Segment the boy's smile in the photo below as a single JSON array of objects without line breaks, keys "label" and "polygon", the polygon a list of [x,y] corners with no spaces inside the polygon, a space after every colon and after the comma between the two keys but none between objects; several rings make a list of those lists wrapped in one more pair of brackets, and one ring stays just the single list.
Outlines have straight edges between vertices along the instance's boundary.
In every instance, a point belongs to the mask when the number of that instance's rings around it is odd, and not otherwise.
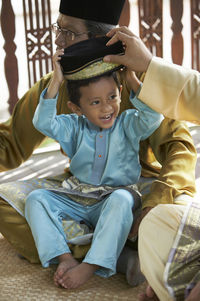
[{"label": "boy's smile", "polygon": [[119,114],[121,98],[120,99],[121,92],[118,88],[115,81],[112,77],[107,77],[107,76],[99,79],[98,81],[91,83],[87,86],[80,87],[80,91],[81,95],[80,102],[79,112],[75,112],[80,115],[82,114],[86,116],[89,121],[100,128],[105,129],[112,127],[116,118]]}]

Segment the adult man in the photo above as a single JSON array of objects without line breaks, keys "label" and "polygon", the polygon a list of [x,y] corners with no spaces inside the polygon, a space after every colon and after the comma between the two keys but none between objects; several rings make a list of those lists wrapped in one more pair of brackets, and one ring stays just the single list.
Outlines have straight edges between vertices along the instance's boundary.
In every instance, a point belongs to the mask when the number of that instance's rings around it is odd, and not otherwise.
[{"label": "adult man", "polygon": [[[141,145],[140,156],[141,163],[143,168],[142,175],[148,178],[153,177],[158,177],[151,187],[151,191],[147,190],[143,198],[143,210],[138,223],[148,211],[159,203],[173,203],[175,198],[184,194],[191,196],[195,193],[195,184],[194,169],[196,161],[196,153],[191,136],[185,124],[173,120],[165,119],[158,130],[147,140]],[[94,2],[93,0],[83,1],[79,0],[67,1],[61,0],[60,11],[57,22],[53,27],[54,32],[56,32],[56,38],[55,42],[58,47],[64,48],[76,42],[95,36],[105,34],[117,24],[124,1],[104,1]],[[33,128],[32,121],[33,116],[41,92],[48,84],[51,78],[51,73],[43,78],[31,88],[17,104],[10,122],[9,126],[1,125],[1,136],[0,165],[1,171],[8,169],[17,167],[31,155],[33,151],[45,137]],[[1,198],[0,205],[0,231],[11,243],[19,252],[31,262],[38,262],[38,257],[30,230],[24,218],[19,213]],[[67,98],[63,84],[60,91],[57,108],[59,113],[68,113]],[[123,82],[122,101],[121,111],[128,108],[128,92]],[[134,235],[137,231],[137,227],[132,230]],[[65,98],[66,102],[61,101]]]},{"label": "adult man", "polygon": [[[200,297],[199,252],[199,224],[200,212],[199,203],[195,202],[191,202],[188,206],[176,205],[159,205],[148,213],[141,223],[139,233],[139,252],[141,268],[151,287],[147,287],[146,293],[140,296],[140,301],[151,300],[163,300],[161,301],[175,300],[198,301]],[[109,42],[110,43],[120,40],[125,44],[126,48],[124,57],[114,56],[110,56],[103,59],[106,61],[110,61],[123,64],[135,71],[142,71],[146,73],[142,89],[139,95],[140,99],[157,110],[168,116],[195,122],[200,124],[200,77],[197,71],[186,69],[176,65],[170,64],[159,58],[154,58],[139,38],[126,28],[118,28],[111,31],[108,35],[113,37]],[[159,94],[159,100],[158,102],[147,92],[152,85]],[[133,59],[137,56],[137,60]]]}]

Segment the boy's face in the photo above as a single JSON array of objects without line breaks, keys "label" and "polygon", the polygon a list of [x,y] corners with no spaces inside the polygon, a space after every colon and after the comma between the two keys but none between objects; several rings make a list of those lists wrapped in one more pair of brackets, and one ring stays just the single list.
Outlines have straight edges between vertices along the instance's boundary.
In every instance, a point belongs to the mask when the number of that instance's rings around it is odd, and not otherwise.
[{"label": "boy's face", "polygon": [[80,100],[80,105],[78,115],[82,114],[86,116],[89,121],[100,128],[105,129],[112,127],[116,118],[119,114],[121,98],[120,99],[121,93],[118,88],[115,81],[112,77],[101,77],[97,82],[91,83],[87,86],[80,88],[81,97]]}]

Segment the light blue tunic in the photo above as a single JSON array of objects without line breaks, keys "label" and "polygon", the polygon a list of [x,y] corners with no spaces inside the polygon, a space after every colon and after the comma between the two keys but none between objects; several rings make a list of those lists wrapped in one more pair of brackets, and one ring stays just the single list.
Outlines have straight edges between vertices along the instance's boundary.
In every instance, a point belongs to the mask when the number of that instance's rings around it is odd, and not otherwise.
[{"label": "light blue tunic", "polygon": [[[105,185],[114,187],[119,186],[127,186],[138,181],[141,170],[138,153],[140,140],[145,139],[159,126],[163,118],[160,114],[156,113],[140,101],[131,93],[131,101],[137,109],[130,109],[121,114],[110,129],[100,130],[83,116],[79,117],[75,114],[63,115],[56,115],[56,108],[57,98],[48,100],[43,98],[46,91],[44,89],[34,116],[33,122],[35,127],[44,134],[57,140],[71,159],[70,169],[72,173],[80,182],[97,186]],[[132,209],[134,205],[134,197],[130,192],[124,189],[117,189],[98,203],[89,206],[76,203],[66,195],[43,189],[39,189],[30,193],[26,201],[25,216],[31,228],[38,252],[43,266],[48,267],[59,255],[70,252],[67,239],[62,224],[62,220],[68,217],[79,222],[83,222],[94,229],[92,244],[90,249],[86,255],[84,262],[101,266],[96,273],[105,277],[113,275],[116,271],[116,263],[129,234],[133,219]]]},{"label": "light blue tunic", "polygon": [[159,126],[164,117],[154,111],[139,100],[132,92],[130,98],[131,102],[138,109],[131,109],[127,110],[118,116],[114,124],[111,128],[101,130],[83,116],[77,116],[76,114],[56,115],[56,105],[58,96],[54,99],[44,99],[43,97],[46,90],[44,90],[41,96],[40,101],[35,113],[33,121],[35,128],[44,134],[58,141],[64,151],[71,159],[70,168],[71,172],[81,182],[94,185],[123,186],[127,186],[137,182],[140,176],[141,170],[139,159],[139,141],[145,139],[153,133]]}]

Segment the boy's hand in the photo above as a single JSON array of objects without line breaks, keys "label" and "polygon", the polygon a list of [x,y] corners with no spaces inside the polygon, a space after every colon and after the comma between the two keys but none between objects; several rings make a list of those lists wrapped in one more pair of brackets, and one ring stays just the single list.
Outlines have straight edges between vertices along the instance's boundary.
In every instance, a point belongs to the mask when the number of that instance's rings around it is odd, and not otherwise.
[{"label": "boy's hand", "polygon": [[152,55],[140,38],[133,34],[127,27],[123,26],[124,27],[119,27],[113,29],[107,33],[107,36],[111,38],[108,42],[107,44],[108,46],[120,40],[123,44],[125,49],[125,54],[123,55],[109,55],[104,57],[104,61],[109,62],[111,62],[121,64],[136,72],[146,72],[147,69],[150,62],[152,58]]},{"label": "boy's hand", "polygon": [[61,57],[64,53],[64,49],[58,49],[53,56],[52,60],[53,62],[53,67],[54,71],[50,84],[44,97],[44,98],[49,99],[55,98],[59,90],[61,84],[64,78],[60,63]]},{"label": "boy's hand", "polygon": [[53,56],[52,61],[53,59],[53,67],[54,71],[53,80],[54,80],[60,84],[61,84],[64,78],[60,63],[61,57],[64,53],[64,49],[58,49]]},{"label": "boy's hand", "polygon": [[127,83],[129,89],[134,91],[135,95],[136,93],[139,88],[141,83],[135,74],[136,73],[128,69],[125,70],[125,74],[124,76]]}]

